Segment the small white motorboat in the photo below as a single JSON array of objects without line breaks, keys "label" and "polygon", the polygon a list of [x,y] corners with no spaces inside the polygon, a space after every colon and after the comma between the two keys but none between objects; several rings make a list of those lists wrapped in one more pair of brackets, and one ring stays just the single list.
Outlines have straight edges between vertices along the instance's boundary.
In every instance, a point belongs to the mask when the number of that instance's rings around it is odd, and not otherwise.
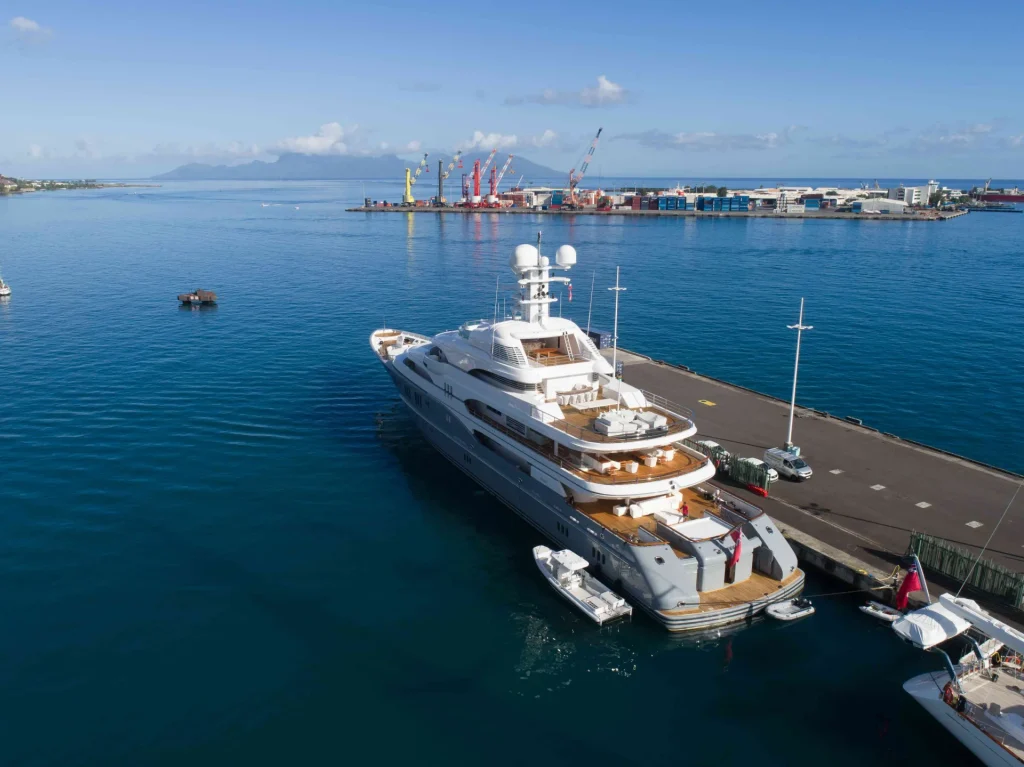
[{"label": "small white motorboat", "polygon": [[1,274],[0,276],[0,297],[6,297],[11,295],[11,289],[9,285],[3,279]]},{"label": "small white motorboat", "polygon": [[766,614],[775,619],[785,621],[791,621],[808,616],[813,615],[815,610],[810,600],[805,598],[792,599],[775,602],[767,606],[765,610]]},{"label": "small white motorboat", "polygon": [[532,549],[537,566],[554,589],[567,600],[599,625],[632,614],[632,606],[584,570],[589,565],[586,560],[570,550],[553,551],[545,546],[538,546]]},{"label": "small white motorboat", "polygon": [[892,607],[888,606],[876,601],[870,601],[859,607],[860,611],[877,619],[891,624],[903,616],[901,612]]}]

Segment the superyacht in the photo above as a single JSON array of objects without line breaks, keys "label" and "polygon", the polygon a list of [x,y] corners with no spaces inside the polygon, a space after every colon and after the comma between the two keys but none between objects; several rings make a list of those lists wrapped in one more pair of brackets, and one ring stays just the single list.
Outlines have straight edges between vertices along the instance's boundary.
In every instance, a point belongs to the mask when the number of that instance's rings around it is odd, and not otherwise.
[{"label": "superyacht", "polygon": [[701,486],[713,477],[716,469],[706,456],[683,443],[697,432],[690,410],[623,382],[590,339],[572,320],[551,315],[552,285],[569,283],[569,277],[552,275],[576,265],[576,251],[566,244],[557,249],[553,263],[531,244],[516,246],[509,262],[520,290],[514,317],[498,321],[476,320],[430,338],[413,332],[384,328],[372,332],[369,341],[427,439],[447,458],[556,545],[582,554],[595,574],[671,631],[704,629],[743,620],[763,611],[768,604],[797,596],[805,583],[794,553],[775,523],[761,509],[715,488]]}]

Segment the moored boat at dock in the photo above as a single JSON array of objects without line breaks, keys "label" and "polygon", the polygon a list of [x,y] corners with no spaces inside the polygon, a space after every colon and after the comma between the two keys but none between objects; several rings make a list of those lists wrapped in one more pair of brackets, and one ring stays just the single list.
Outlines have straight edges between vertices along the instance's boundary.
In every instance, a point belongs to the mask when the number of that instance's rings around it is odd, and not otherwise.
[{"label": "moored boat at dock", "polygon": [[774,522],[762,510],[734,496],[701,487],[716,474],[710,459],[681,442],[697,432],[691,411],[620,380],[586,334],[572,320],[551,316],[551,285],[569,281],[550,272],[571,269],[577,261],[574,248],[559,247],[553,264],[532,245],[519,245],[510,260],[520,293],[515,317],[500,321],[477,320],[432,337],[395,329],[374,330],[369,341],[425,436],[443,455],[557,545],[581,553],[601,579],[671,631],[701,629],[741,621],[763,611],[769,603],[798,596],[805,581],[793,551]]},{"label": "moored boat at dock", "polygon": [[581,612],[599,625],[632,615],[632,607],[598,580],[586,572],[589,562],[570,550],[553,551],[545,546],[538,546],[533,549],[533,556],[538,567],[546,579],[556,592]]},{"label": "moored boat at dock", "polygon": [[[936,603],[910,614],[894,624],[894,628],[912,620],[916,621],[913,629],[899,633],[921,648],[934,651],[945,660],[945,670],[926,673],[908,680],[903,687],[924,709],[986,765],[992,767],[1024,764],[1024,670],[1021,663],[1024,652],[1024,634],[991,616],[972,600],[943,594]],[[937,645],[963,634],[967,640],[967,652],[955,663]]]}]

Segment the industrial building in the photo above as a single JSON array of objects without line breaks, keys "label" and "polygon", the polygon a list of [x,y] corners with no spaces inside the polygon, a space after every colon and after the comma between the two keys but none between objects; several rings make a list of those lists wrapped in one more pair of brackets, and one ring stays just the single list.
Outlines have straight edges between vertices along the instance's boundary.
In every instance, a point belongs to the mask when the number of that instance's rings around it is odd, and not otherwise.
[{"label": "industrial building", "polygon": [[855,213],[863,213],[886,214],[901,215],[907,212],[910,205],[908,202],[894,199],[869,199],[852,202],[852,211]]},{"label": "industrial building", "polygon": [[940,187],[937,181],[931,179],[926,186],[901,186],[889,190],[888,199],[902,201],[912,206],[927,206],[931,197]]}]

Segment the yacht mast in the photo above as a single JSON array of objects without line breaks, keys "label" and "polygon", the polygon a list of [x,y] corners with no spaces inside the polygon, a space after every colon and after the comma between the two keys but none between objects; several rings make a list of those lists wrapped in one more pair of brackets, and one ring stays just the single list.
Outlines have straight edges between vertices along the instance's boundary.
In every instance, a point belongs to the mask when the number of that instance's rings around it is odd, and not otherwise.
[{"label": "yacht mast", "polygon": [[619,293],[627,289],[623,287],[620,287],[619,280],[620,267],[616,266],[616,285],[607,289],[615,292],[614,326],[613,329],[613,358],[612,363],[613,371],[613,375],[617,375],[617,329],[619,305]]}]

